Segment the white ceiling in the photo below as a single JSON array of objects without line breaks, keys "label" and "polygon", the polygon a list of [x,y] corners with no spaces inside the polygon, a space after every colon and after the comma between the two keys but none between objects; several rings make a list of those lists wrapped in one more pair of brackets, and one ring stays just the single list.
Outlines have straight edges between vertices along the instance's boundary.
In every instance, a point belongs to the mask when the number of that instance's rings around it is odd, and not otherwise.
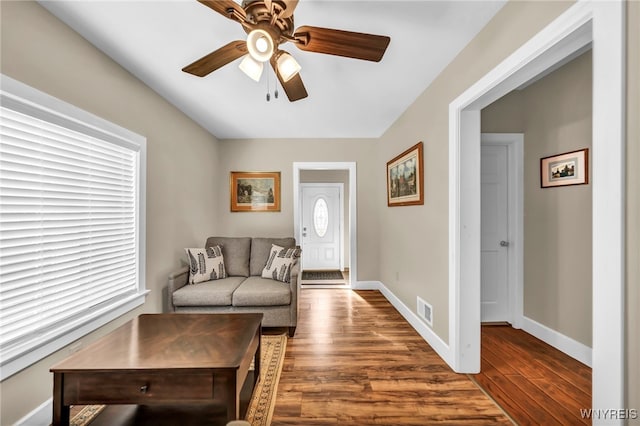
[{"label": "white ceiling", "polygon": [[[383,134],[419,95],[504,4],[505,0],[461,1],[301,0],[295,12],[295,26],[309,25],[391,36],[391,42],[382,61],[377,63],[302,51],[290,44],[282,46],[295,57],[302,67],[301,75],[310,97],[290,104],[280,87],[280,98],[266,102],[267,85],[266,72],[257,84],[238,69],[238,60],[202,78],[182,72],[183,67],[233,40],[243,40],[247,37],[241,26],[193,0],[157,1],[40,1],[43,6],[219,139],[249,138],[376,138]],[[271,93],[276,80],[273,72],[269,70]]]}]

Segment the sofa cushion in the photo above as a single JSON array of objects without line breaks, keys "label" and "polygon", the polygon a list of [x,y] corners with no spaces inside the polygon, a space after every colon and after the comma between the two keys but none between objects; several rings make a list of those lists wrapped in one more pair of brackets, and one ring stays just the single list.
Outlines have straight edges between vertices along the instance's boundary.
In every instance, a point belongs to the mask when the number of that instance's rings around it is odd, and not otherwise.
[{"label": "sofa cushion", "polygon": [[227,274],[225,269],[224,258],[220,246],[215,246],[204,248],[185,248],[186,253],[189,265],[189,284],[195,284],[201,282],[226,278]]},{"label": "sofa cushion", "polygon": [[251,238],[247,237],[209,237],[205,243],[205,247],[218,245],[222,246],[222,252],[225,258],[225,265],[228,276],[238,276],[249,277],[249,260],[251,252]]},{"label": "sofa cushion", "polygon": [[262,277],[271,279],[287,283],[291,282],[291,271],[294,265],[297,263],[300,256],[300,249],[284,248],[276,245],[272,245],[269,257],[266,265],[262,272]]},{"label": "sofa cushion", "polygon": [[233,294],[232,301],[233,306],[274,306],[289,305],[291,302],[291,294],[289,285],[285,283],[259,277],[249,277],[237,288]]},{"label": "sofa cushion", "polygon": [[285,248],[295,248],[296,243],[294,238],[253,238],[251,242],[250,276],[261,276],[268,259],[271,250],[271,246],[274,244]]},{"label": "sofa cushion", "polygon": [[212,281],[208,281],[182,287],[173,293],[173,302],[174,306],[230,306],[232,303],[232,297],[233,293],[245,279],[244,277],[228,277],[228,278]]}]

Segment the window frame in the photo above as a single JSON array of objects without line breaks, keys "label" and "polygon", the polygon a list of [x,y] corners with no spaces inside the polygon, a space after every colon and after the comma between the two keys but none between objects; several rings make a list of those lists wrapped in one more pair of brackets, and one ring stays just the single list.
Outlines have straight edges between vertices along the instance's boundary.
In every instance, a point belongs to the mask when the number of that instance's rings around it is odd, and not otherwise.
[{"label": "window frame", "polygon": [[58,336],[10,360],[0,360],[0,382],[108,323],[145,303],[146,295],[150,292],[146,288],[145,270],[146,260],[146,138],[129,130],[108,121],[0,73],[0,104],[5,107],[69,129],[131,150],[136,158],[136,200],[137,204],[135,234],[137,252],[136,265],[137,290],[135,294],[120,297],[107,307],[84,317],[80,320],[68,325]]}]

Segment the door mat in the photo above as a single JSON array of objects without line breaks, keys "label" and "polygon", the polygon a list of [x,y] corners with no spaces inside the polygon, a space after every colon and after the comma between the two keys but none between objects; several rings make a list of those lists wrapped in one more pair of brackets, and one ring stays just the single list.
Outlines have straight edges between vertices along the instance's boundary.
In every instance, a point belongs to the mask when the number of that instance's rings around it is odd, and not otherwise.
[{"label": "door mat", "polygon": [[[261,364],[260,379],[256,384],[247,410],[245,419],[253,426],[270,426],[275,406],[278,385],[284,362],[287,340],[287,335],[263,335],[261,341]],[[70,422],[70,426],[88,426],[104,409],[105,405],[72,406],[72,418]]]},{"label": "door mat", "polygon": [[341,271],[335,270],[328,271],[302,271],[302,280],[343,280],[343,276]]}]

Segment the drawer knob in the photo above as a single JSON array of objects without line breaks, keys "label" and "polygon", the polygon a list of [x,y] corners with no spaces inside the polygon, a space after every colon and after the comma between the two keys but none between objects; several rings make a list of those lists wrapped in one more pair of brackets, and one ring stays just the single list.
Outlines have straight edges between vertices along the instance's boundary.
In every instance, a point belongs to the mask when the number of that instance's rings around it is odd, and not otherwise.
[{"label": "drawer knob", "polygon": [[148,385],[144,385],[140,387],[140,392],[144,394],[147,393],[148,389]]}]

